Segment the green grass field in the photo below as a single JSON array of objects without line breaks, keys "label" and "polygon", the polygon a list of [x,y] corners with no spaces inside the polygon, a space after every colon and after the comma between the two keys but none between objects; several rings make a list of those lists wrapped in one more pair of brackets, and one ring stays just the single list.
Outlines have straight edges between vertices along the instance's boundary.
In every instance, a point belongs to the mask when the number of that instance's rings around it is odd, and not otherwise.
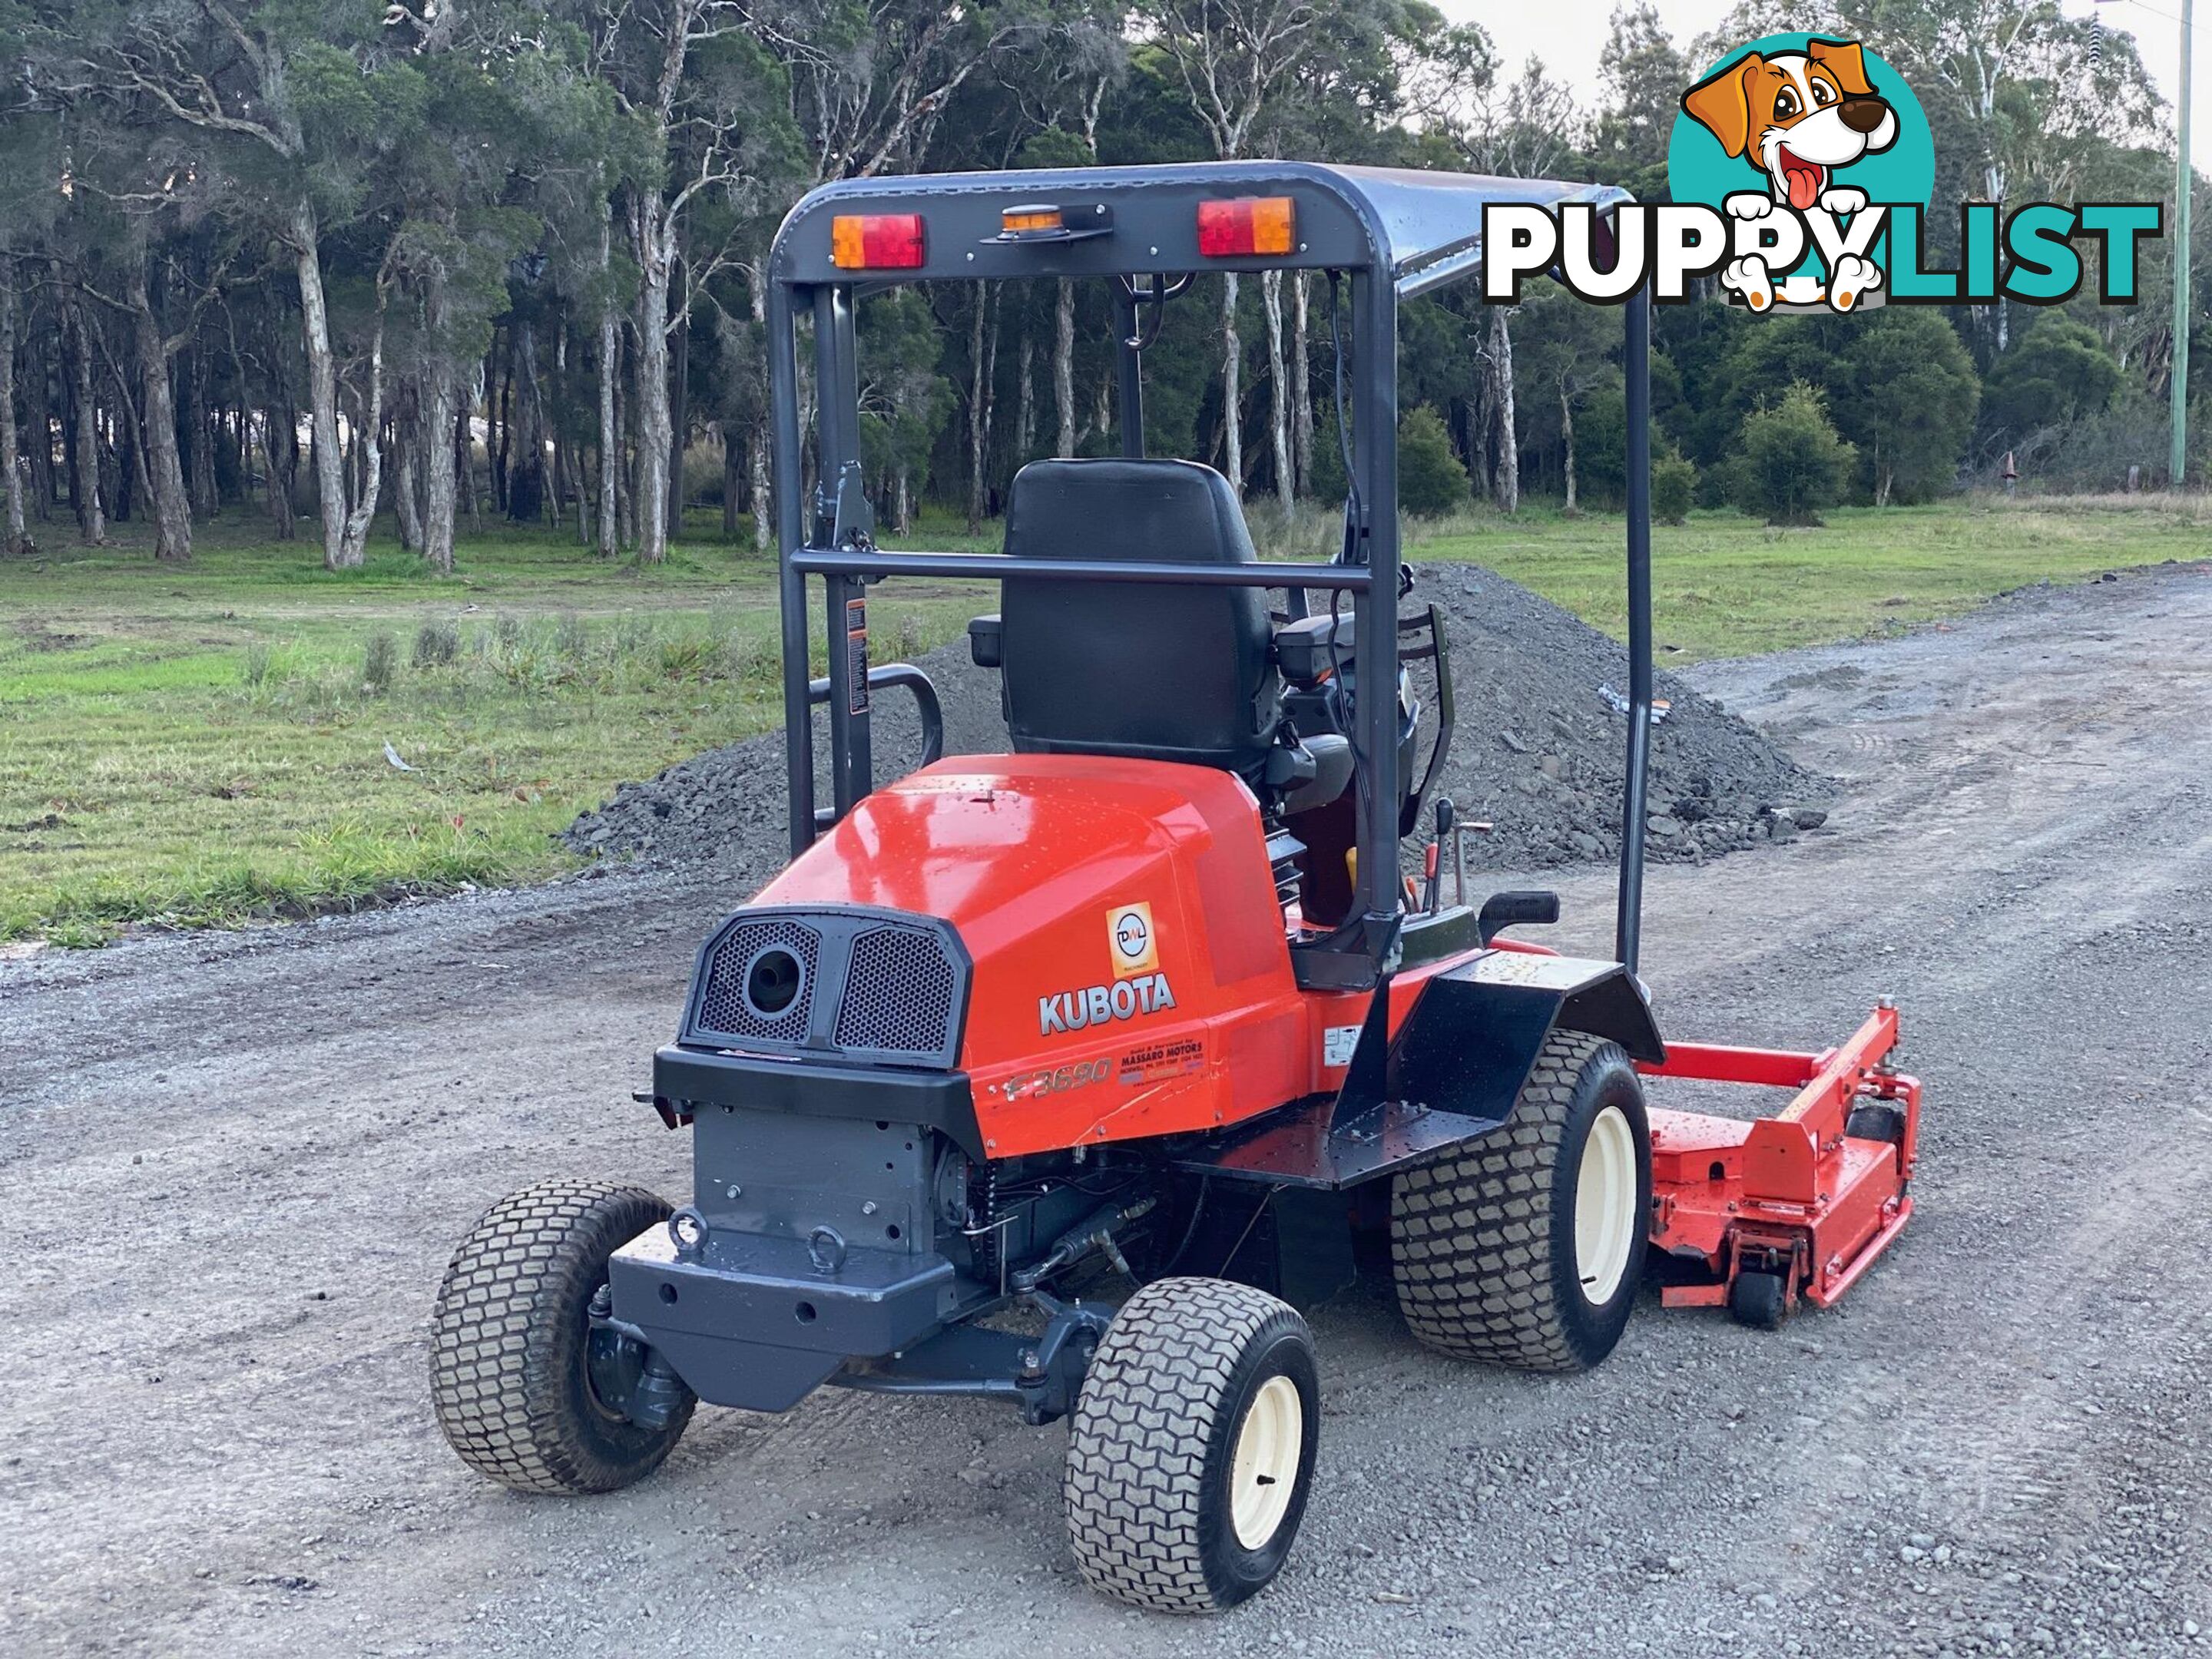
[{"label": "green grass field", "polygon": [[[1674,664],[1869,635],[1955,614],[2001,592],[2037,581],[2080,580],[2106,569],[2206,557],[2212,498],[2136,496],[2073,504],[2057,501],[1831,511],[1822,528],[1780,530],[1735,514],[1695,514],[1686,526],[1654,527],[1654,632]],[[1622,521],[1616,516],[1525,514],[1519,519],[1454,524],[1417,539],[1415,557],[1475,560],[1532,588],[1618,637],[1626,629]]]},{"label": "green grass field", "polygon": [[[0,562],[0,939],[95,944],[126,923],[222,924],[374,902],[400,893],[541,878],[574,863],[549,837],[614,787],[703,749],[769,728],[778,717],[773,566],[701,534],[657,570],[604,562],[556,537],[499,533],[464,540],[453,578],[431,578],[411,556],[386,552],[356,573],[325,574],[312,542],[264,543],[252,516],[235,512],[203,531],[190,566],[159,568],[128,526],[111,548],[78,549],[55,523],[37,559]],[[1655,580],[1660,639],[1678,662],[1861,635],[1954,612],[2005,588],[2203,553],[2207,514],[2198,502],[2115,502],[1838,511],[1821,530],[1780,532],[1720,514],[1655,532]],[[1533,510],[1512,520],[1475,513],[1419,531],[1413,556],[1480,560],[1617,633],[1622,622],[1620,520]],[[872,617],[879,661],[956,637],[979,593],[909,583],[884,590]],[[1262,540],[1318,545],[1328,515],[1308,514],[1293,537]],[[917,544],[963,545],[948,526],[929,525]]]}]

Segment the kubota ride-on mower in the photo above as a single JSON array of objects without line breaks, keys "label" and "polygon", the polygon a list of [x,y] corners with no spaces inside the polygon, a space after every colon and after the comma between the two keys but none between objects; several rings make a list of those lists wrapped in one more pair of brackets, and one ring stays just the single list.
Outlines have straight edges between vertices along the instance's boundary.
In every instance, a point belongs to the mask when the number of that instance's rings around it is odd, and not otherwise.
[{"label": "kubota ride-on mower", "polygon": [[[1630,702],[1615,959],[1575,959],[1499,933],[1557,918],[1556,896],[1518,891],[1467,905],[1449,803],[1437,801],[1419,879],[1401,864],[1452,730],[1449,659],[1437,611],[1406,612],[1395,505],[1397,305],[1479,270],[1484,204],[1507,200],[1607,216],[1625,197],[1601,186],[1267,162],[853,180],[814,191],[775,240],[769,315],[793,861],[701,949],[676,1042],[655,1055],[651,1105],[693,1135],[694,1190],[678,1209],[635,1187],[554,1181],[497,1204],[457,1249],[436,1304],[431,1381],[440,1423],[467,1463],[519,1491],[579,1493],[622,1487],[663,1461],[699,1401],[781,1412],[818,1387],[1004,1399],[1033,1425],[1069,1419],[1064,1509],[1075,1562],[1099,1590],[1155,1608],[1220,1609],[1278,1572],[1306,1509],[1322,1413],[1313,1346],[1298,1311],[1352,1282],[1359,1239],[1385,1240],[1399,1305],[1415,1339],[1443,1354],[1550,1373],[1595,1366],[1615,1346],[1656,1252],[1668,1304],[1719,1304],[1755,1325],[1838,1297],[1906,1223],[1919,1086],[1889,1066],[1897,1019],[1885,1005],[1844,1045],[1816,1055],[1662,1042],[1636,969],[1652,682],[1647,538],[1649,298],[1626,305]],[[1034,461],[1013,481],[1000,555],[880,551],[861,473],[855,305],[896,282],[1103,280],[1118,293],[1120,458]],[[1260,561],[1231,484],[1206,466],[1145,455],[1139,365],[1165,306],[1199,273],[1326,272],[1349,489],[1341,551],[1328,563]],[[939,759],[933,692],[911,665],[869,666],[866,590],[898,576],[998,580],[1001,608],[969,628],[975,660],[1000,671],[1011,754]],[[1645,1109],[1639,1072],[1794,1088],[1791,1103],[1757,1122]],[[878,787],[871,758],[871,698],[894,685],[919,698],[930,763]],[[809,582],[827,592],[828,677],[810,680]],[[812,491],[798,356],[801,318],[812,323]],[[828,704],[829,800],[817,808],[811,708]],[[1433,665],[1433,716],[1403,664]]]}]

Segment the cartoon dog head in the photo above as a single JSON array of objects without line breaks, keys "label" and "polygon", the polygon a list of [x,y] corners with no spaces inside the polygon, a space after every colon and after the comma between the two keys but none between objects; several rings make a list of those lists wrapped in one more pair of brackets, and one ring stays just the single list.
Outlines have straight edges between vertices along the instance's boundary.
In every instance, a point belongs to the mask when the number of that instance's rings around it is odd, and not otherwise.
[{"label": "cartoon dog head", "polygon": [[1856,42],[1813,39],[1802,52],[1752,53],[1692,88],[1681,100],[1685,112],[1715,134],[1729,156],[1752,158],[1768,173],[1774,198],[1802,211],[1818,204],[1835,170],[1893,145],[1898,137],[1898,121],[1891,105],[1875,94],[1866,75],[1862,47]]}]

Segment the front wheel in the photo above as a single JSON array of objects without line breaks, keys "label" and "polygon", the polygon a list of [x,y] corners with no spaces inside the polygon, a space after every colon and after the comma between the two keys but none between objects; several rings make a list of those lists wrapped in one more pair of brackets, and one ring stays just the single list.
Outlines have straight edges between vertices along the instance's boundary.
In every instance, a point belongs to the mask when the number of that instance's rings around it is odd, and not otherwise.
[{"label": "front wheel", "polygon": [[457,1248],[441,1285],[432,1320],[431,1391],[438,1421],[453,1449],[469,1467],[514,1491],[559,1494],[600,1493],[629,1485],[659,1467],[685,1429],[696,1400],[679,1382],[674,1406],[659,1427],[639,1425],[607,1402],[595,1377],[618,1382],[626,1356],[595,1350],[589,1314],[593,1297],[608,1283],[608,1261],[615,1249],[669,1217],[669,1206],[641,1188],[553,1180],[524,1189],[492,1207]]},{"label": "front wheel", "polygon": [[1536,1371],[1575,1372],[1600,1364],[1619,1342],[1640,1286],[1651,1196],[1649,1127],[1639,1081],[1619,1045],[1588,1034],[1556,1030],[1547,1038],[1506,1125],[1437,1160],[1407,1171],[1394,1183],[1391,1209],[1392,1257],[1399,1306],[1412,1334],[1425,1346],[1446,1354]]},{"label": "front wheel", "polygon": [[1304,1319],[1285,1302],[1254,1288],[1216,1279],[1180,1278],[1155,1281],[1136,1292],[1115,1316],[1093,1359],[1072,1417],[1064,1493],[1071,1547],[1085,1580],[1103,1594],[1133,1605],[1177,1612],[1218,1612],[1243,1601],[1273,1580],[1297,1534],[1310,1486],[1321,1409],[1313,1345]]}]

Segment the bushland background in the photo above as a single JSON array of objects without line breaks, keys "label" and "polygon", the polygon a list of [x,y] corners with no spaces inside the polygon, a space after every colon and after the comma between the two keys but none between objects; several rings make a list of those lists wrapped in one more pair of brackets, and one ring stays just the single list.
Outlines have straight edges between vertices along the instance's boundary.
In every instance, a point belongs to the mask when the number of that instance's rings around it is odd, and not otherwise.
[{"label": "bushland background", "polygon": [[[1905,0],[1748,9],[1704,40],[1675,40],[1650,5],[1612,14],[1596,107],[1578,106],[1542,62],[1501,63],[1479,21],[1452,25],[1419,0],[1143,0],[1126,9],[1066,0],[0,0],[0,939],[94,944],[125,925],[236,920],[550,872],[565,862],[545,836],[614,783],[774,720],[760,264],[781,214],[816,183],[866,173],[1277,155],[1607,180],[1657,199],[1680,89],[1739,40],[1799,27],[1857,37],[1905,72],[1934,122],[1942,174],[1928,222],[1942,258],[1961,200],[2170,199],[2172,125],[2125,33],[2012,0]],[[1746,319],[1711,292],[1657,318],[1662,631],[1678,655],[1733,654],[1929,618],[2021,582],[2196,553],[2202,504],[2166,476],[2173,258],[2166,240],[2147,248],[2139,306],[1886,310],[1851,318]],[[1409,307],[1403,325],[1402,496],[1420,556],[1477,558],[1605,623],[1616,619],[1623,425],[1618,318],[1540,287],[1510,309],[1458,295]],[[877,295],[861,313],[866,465],[885,532],[918,544],[991,546],[1006,483],[1026,459],[1114,448],[1109,296],[1085,284],[981,284]],[[1208,459],[1238,481],[1270,545],[1326,547],[1340,492],[1325,284],[1295,276],[1204,279],[1172,307],[1148,365],[1147,438],[1155,452]],[[955,631],[970,595],[913,586],[886,597],[892,643],[920,650]]]}]

